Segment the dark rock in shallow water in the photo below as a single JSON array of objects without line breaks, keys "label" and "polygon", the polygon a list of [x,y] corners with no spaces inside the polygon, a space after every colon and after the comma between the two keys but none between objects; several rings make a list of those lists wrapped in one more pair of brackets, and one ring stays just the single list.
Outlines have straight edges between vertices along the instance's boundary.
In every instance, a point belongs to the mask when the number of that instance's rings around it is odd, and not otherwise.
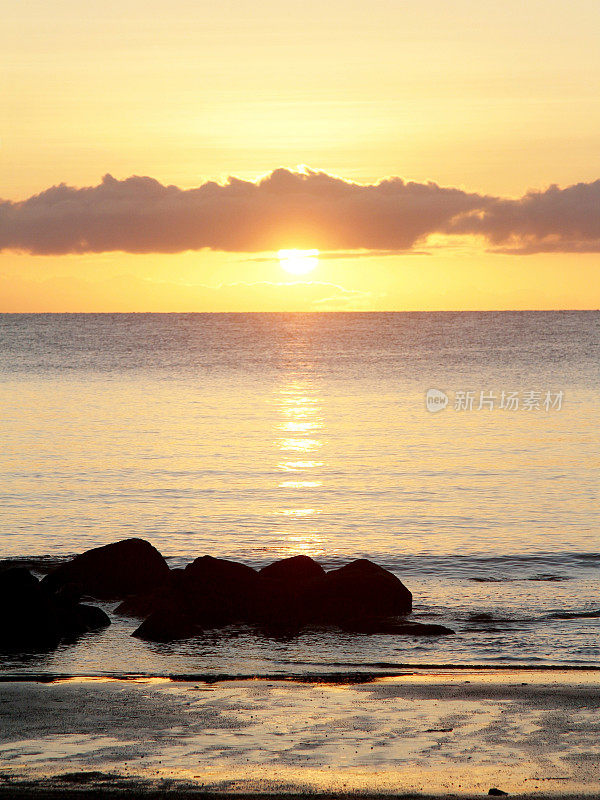
[{"label": "dark rock in shallow water", "polygon": [[157,607],[160,603],[160,595],[156,592],[151,592],[138,595],[132,595],[121,602],[113,612],[120,616],[143,619],[149,616]]},{"label": "dark rock in shallow water", "polygon": [[302,601],[302,589],[305,581],[279,580],[261,577],[255,570],[240,563],[204,556],[192,563],[175,579],[166,584],[163,591],[150,596],[144,595],[125,600],[117,609],[117,613],[134,615],[148,611],[148,617],[133,635],[144,640],[166,642],[190,637],[205,629],[224,627],[233,623],[258,624],[267,635],[288,638],[298,633],[306,617]]},{"label": "dark rock in shallow water", "polygon": [[[397,620],[392,624],[387,618],[410,613],[412,606],[412,595],[394,574],[363,558],[326,573],[318,563],[305,556],[299,556],[270,564],[260,572],[258,619],[269,635],[291,635],[309,624],[333,624],[343,626],[347,631],[408,633],[408,622],[401,631]],[[417,625],[410,630],[416,635],[437,635],[452,632],[442,626],[421,626]]]},{"label": "dark rock in shallow water", "polygon": [[178,597],[190,619],[206,627],[225,625],[236,622],[247,622],[254,619],[259,578],[257,572],[247,565],[206,555],[197,559],[185,568],[180,585],[177,590]]},{"label": "dark rock in shallow water", "polygon": [[39,581],[24,568],[14,567],[0,573],[0,649],[51,649],[57,645],[61,637],[61,630],[57,613],[53,602],[42,590]]},{"label": "dark rock in shallow water", "polygon": [[164,643],[192,637],[201,631],[201,627],[177,607],[165,605],[156,610],[133,632],[132,636],[147,641]]},{"label": "dark rock in shallow water", "polygon": [[44,650],[51,649],[57,646],[61,640],[70,639],[83,633],[99,629],[110,624],[109,618],[101,609],[79,604],[76,597],[67,592],[54,594],[46,590],[33,575],[23,568],[13,568],[0,573],[0,649]]},{"label": "dark rock in shallow water", "polygon": [[158,590],[128,598],[117,609],[117,613],[132,616],[148,616],[133,635],[144,640],[167,642],[192,636],[205,629],[238,623],[256,625],[265,635],[288,638],[297,635],[308,625],[338,625],[348,631],[405,635],[434,636],[455,633],[443,626],[407,622],[396,618],[411,612],[412,595],[395,575],[364,558],[327,574],[318,563],[306,556],[297,556],[275,562],[257,572],[244,564],[203,555],[182,570],[172,570],[168,579]]},{"label": "dark rock in shallow water", "polygon": [[313,580],[324,577],[326,573],[322,566],[317,562],[308,556],[304,555],[298,555],[276,561],[259,570],[260,578],[281,581],[297,584],[304,584]]},{"label": "dark rock in shallow water", "polygon": [[89,550],[77,556],[72,560],[58,567],[43,579],[43,584],[49,591],[55,591],[69,583],[79,586],[83,594],[100,599],[109,600],[121,599],[132,594],[137,594],[154,589],[164,583],[170,571],[162,555],[148,542],[142,539],[132,538]]},{"label": "dark rock in shallow water", "polygon": [[184,604],[183,595],[183,569],[171,569],[165,582],[157,588],[151,591],[129,596],[119,604],[114,613],[121,616],[144,619],[156,610],[167,604],[173,605],[177,603]]},{"label": "dark rock in shallow water", "polygon": [[366,559],[359,559],[338,569],[326,573],[323,583],[319,586],[316,608],[320,621],[336,624],[341,624],[354,620],[392,617],[407,614],[412,611],[412,594],[394,574]]},{"label": "dark rock in shallow water", "polygon": [[307,556],[296,556],[278,561],[262,569],[259,574],[258,595],[256,614],[257,620],[265,629],[268,635],[292,635],[306,625],[319,620],[319,606],[320,588],[325,578],[325,570],[316,562]]},{"label": "dark rock in shallow water", "polygon": [[0,572],[0,603],[15,603],[19,604],[30,600],[34,596],[38,596],[41,594],[39,580],[34,576],[24,567],[17,566],[11,567]]},{"label": "dark rock in shallow water", "polygon": [[106,613],[100,608],[83,604],[77,604],[73,610],[72,616],[73,632],[90,632],[99,630],[110,625],[110,619]]},{"label": "dark rock in shallow water", "polygon": [[240,563],[202,555],[183,570],[173,570],[164,586],[152,596],[144,595],[127,600],[118,607],[118,613],[135,616],[148,610],[147,618],[132,635],[150,641],[167,642],[190,637],[207,628],[222,627],[234,623],[246,623],[254,620],[258,593],[258,573],[250,567]]},{"label": "dark rock in shallow water", "polygon": [[366,618],[348,621],[341,625],[342,629],[348,632],[368,634],[385,634],[424,637],[455,634],[455,631],[445,626],[437,624],[421,623],[399,619]]}]

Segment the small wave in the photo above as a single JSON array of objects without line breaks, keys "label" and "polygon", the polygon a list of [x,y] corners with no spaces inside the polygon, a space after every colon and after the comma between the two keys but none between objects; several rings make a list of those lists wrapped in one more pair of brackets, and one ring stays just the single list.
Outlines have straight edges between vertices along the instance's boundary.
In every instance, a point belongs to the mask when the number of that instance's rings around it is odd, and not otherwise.
[{"label": "small wave", "polygon": [[469,580],[473,582],[484,583],[501,583],[514,582],[522,580],[530,581],[553,582],[570,581],[572,578],[568,576],[549,573],[541,573],[535,575],[523,577],[507,577],[485,576],[478,576],[470,577]]},{"label": "small wave", "polygon": [[[600,552],[565,552],[511,553],[492,555],[485,553],[434,555],[428,553],[396,554],[381,552],[354,552],[319,559],[326,569],[338,567],[355,558],[365,557],[396,573],[401,579],[416,575],[436,575],[485,583],[501,583],[518,580],[542,580],[553,581],[568,580],[570,572],[600,567]],[[43,575],[61,563],[72,558],[74,554],[54,555],[31,555],[0,560],[0,568],[11,566],[24,566]],[[238,553],[223,551],[221,557],[242,560],[258,569],[269,562],[270,558],[256,558],[256,551],[248,552],[242,559]],[[201,553],[189,553],[169,554],[165,558],[171,567],[183,567]]]},{"label": "small wave", "polygon": [[600,618],[600,609],[595,611],[583,612],[557,612],[549,615],[550,618],[555,619],[562,619],[595,618]]},{"label": "small wave", "polygon": [[404,555],[400,558],[390,558],[383,554],[377,554],[377,558],[372,557],[387,568],[397,573],[400,577],[423,573],[449,576],[481,582],[504,582],[514,580],[567,580],[571,573],[582,570],[597,569],[600,565],[600,552],[560,552],[508,553],[493,555],[482,553],[440,555],[420,554]]},{"label": "small wave", "polygon": [[508,631],[514,631],[514,627],[498,627],[491,625],[489,626],[484,626],[478,627],[476,626],[465,628],[460,632],[465,633],[483,633],[487,634],[492,633],[505,633]]},{"label": "small wave", "polygon": [[64,562],[73,558],[75,554],[63,556],[45,555],[30,557],[17,557],[0,559],[0,571],[15,567],[23,567],[33,572],[43,575],[48,573]]},{"label": "small wave", "polygon": [[[516,614],[509,616],[498,615],[487,612],[472,612],[463,617],[463,621],[467,624],[475,623],[481,626],[485,630],[491,630],[486,625],[499,625],[510,626],[502,630],[512,629],[516,626],[529,624],[539,622],[539,617],[523,616]],[[472,632],[476,628],[469,627],[468,630]]]},{"label": "small wave", "polygon": [[0,683],[45,683],[87,681],[136,681],[161,680],[175,682],[211,684],[236,681],[252,681],[331,684],[371,683],[384,678],[393,678],[441,671],[472,672],[489,672],[508,671],[531,672],[570,672],[587,671],[600,672],[600,665],[583,662],[575,664],[548,663],[531,658],[532,663],[523,663],[516,657],[499,656],[486,663],[469,664],[465,663],[398,663],[393,671],[378,672],[371,669],[356,671],[257,673],[248,674],[230,673],[159,673],[155,672],[139,673],[120,672],[74,673],[46,673],[40,672],[0,673]]}]

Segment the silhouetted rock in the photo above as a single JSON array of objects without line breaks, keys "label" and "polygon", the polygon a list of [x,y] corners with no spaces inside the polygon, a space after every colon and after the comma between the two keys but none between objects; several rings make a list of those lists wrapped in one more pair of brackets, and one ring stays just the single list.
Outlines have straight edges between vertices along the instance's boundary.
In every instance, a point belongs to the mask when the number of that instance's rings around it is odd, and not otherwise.
[{"label": "silhouetted rock", "polygon": [[316,621],[318,617],[319,588],[325,578],[325,571],[319,564],[308,556],[300,555],[275,562],[263,568],[259,574],[257,613],[257,620],[268,635],[289,637],[306,625]]},{"label": "silhouetted rock", "polygon": [[98,629],[110,624],[109,618],[102,609],[78,604],[78,596],[66,591],[54,594],[42,586],[38,580],[24,568],[13,568],[0,573],[0,648],[6,649],[43,650],[55,648],[61,640],[73,638],[83,633]]},{"label": "silhouetted rock", "polygon": [[111,625],[110,619],[106,613],[101,609],[97,607],[84,604],[77,604],[70,613],[68,620],[70,626],[68,632],[76,634],[95,631]]},{"label": "silhouetted rock", "polygon": [[109,600],[121,599],[129,595],[142,593],[154,589],[164,583],[170,571],[162,555],[148,542],[142,539],[132,538],[88,550],[49,573],[43,580],[43,585],[52,592],[68,584],[74,584],[80,588],[83,594],[100,599]]},{"label": "silhouetted rock", "polygon": [[443,625],[426,623],[421,623],[391,618],[363,618],[349,621],[342,623],[341,627],[346,631],[355,633],[400,635],[424,637],[455,634],[455,631]]},{"label": "silhouetted rock", "polygon": [[188,638],[200,632],[201,627],[178,608],[166,605],[152,613],[134,632],[132,636],[146,641],[167,643],[173,641]]},{"label": "silhouetted rock", "polygon": [[18,604],[29,601],[34,596],[40,596],[40,587],[38,579],[25,568],[18,566],[13,566],[0,572],[0,603],[8,603],[13,602]]},{"label": "silhouetted rock", "polygon": [[258,573],[250,567],[241,563],[202,555],[183,570],[173,570],[164,586],[152,595],[142,595],[122,603],[116,611],[133,616],[150,608],[150,614],[132,635],[148,641],[168,642],[193,636],[205,628],[222,627],[235,622],[246,622],[254,619],[257,595]]},{"label": "silhouetted rock", "polygon": [[120,616],[143,619],[147,618],[157,608],[160,603],[160,596],[158,592],[150,592],[136,595],[132,595],[124,599],[115,609],[114,613]]},{"label": "silhouetted rock", "polygon": [[5,649],[49,649],[57,645],[61,637],[61,630],[54,603],[42,590],[38,580],[23,567],[13,567],[0,573],[0,648]]},{"label": "silhouetted rock", "polygon": [[412,594],[394,574],[366,559],[358,559],[338,569],[327,572],[324,580],[318,588],[318,615],[322,621],[334,624],[342,624],[355,620],[383,618],[406,615],[412,611]]},{"label": "silhouetted rock", "polygon": [[115,610],[114,613],[121,616],[144,619],[152,613],[167,604],[172,605],[178,603],[185,605],[183,583],[184,569],[171,569],[164,583],[151,591],[129,596],[123,600]]},{"label": "silhouetted rock", "polygon": [[288,582],[296,584],[304,584],[310,581],[324,577],[326,573],[322,566],[317,562],[308,556],[304,555],[298,555],[279,560],[262,568],[259,572],[260,578]]},{"label": "silhouetted rock", "polygon": [[178,592],[178,598],[188,616],[196,622],[206,627],[216,627],[236,622],[246,622],[254,620],[259,578],[257,572],[247,565],[206,555],[198,558],[190,564],[186,566]]},{"label": "silhouetted rock", "polygon": [[497,788],[494,787],[489,789],[488,794],[488,795],[493,796],[507,796],[508,792],[501,790]]}]

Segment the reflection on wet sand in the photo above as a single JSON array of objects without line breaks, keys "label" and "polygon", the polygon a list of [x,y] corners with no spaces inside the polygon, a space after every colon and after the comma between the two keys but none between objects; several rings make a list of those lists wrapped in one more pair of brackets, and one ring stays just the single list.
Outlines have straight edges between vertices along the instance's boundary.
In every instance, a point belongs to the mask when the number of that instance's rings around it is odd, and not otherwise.
[{"label": "reflection on wet sand", "polygon": [[[491,670],[486,674],[446,671],[431,675],[412,674],[360,684],[306,684],[273,680],[227,681],[214,686],[197,681],[141,685],[123,681],[0,684],[0,701],[3,711],[3,734],[0,752],[5,780],[36,780],[75,775],[76,769],[108,789],[112,781],[126,781],[129,789],[154,788],[162,781],[183,782],[189,788],[219,791],[347,792],[457,796],[487,795],[489,787],[498,786],[512,795],[597,796],[600,789],[597,739],[600,692],[597,673],[523,672],[498,673]],[[25,719],[21,713],[24,705],[30,710]]]}]

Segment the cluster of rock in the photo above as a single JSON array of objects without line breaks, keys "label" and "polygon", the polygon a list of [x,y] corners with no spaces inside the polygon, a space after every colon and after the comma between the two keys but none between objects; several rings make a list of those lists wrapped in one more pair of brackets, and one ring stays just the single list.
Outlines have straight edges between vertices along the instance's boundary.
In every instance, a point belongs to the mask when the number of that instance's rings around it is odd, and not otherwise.
[{"label": "cluster of rock", "polygon": [[[394,574],[364,558],[326,572],[320,564],[306,556],[296,556],[277,561],[258,571],[242,563],[206,556],[199,557],[184,569],[170,569],[161,554],[149,543],[140,539],[129,539],[87,551],[53,570],[40,582],[26,570],[13,568],[0,573],[0,602],[5,608],[5,621],[0,623],[0,645],[21,646],[27,643],[27,631],[36,630],[34,640],[46,640],[49,646],[75,633],[108,624],[109,620],[102,610],[78,603],[80,595],[107,601],[122,600],[115,613],[144,620],[132,635],[145,640],[165,642],[190,637],[203,630],[237,624],[253,625],[268,634],[295,635],[307,626],[326,625],[357,633],[386,633],[430,636],[454,633],[443,626],[409,622],[405,618],[412,610],[412,594]],[[19,614],[6,613],[17,583],[20,587]]]},{"label": "cluster of rock", "polygon": [[98,630],[110,625],[110,617],[100,608],[79,602],[82,596],[103,600],[118,600],[136,592],[148,590],[152,586],[162,585],[169,576],[169,568],[160,553],[150,543],[137,539],[130,539],[90,550],[55,568],[40,581],[26,568],[10,562],[8,568],[0,569],[0,650],[23,651],[52,649],[62,642],[71,642],[82,634]]},{"label": "cluster of rock", "polygon": [[55,592],[51,591],[24,567],[15,566],[0,572],[0,650],[43,650],[55,648],[60,642],[73,640],[82,634],[103,628],[110,624],[110,619],[101,608],[80,603],[78,593],[72,586],[66,586]]}]

